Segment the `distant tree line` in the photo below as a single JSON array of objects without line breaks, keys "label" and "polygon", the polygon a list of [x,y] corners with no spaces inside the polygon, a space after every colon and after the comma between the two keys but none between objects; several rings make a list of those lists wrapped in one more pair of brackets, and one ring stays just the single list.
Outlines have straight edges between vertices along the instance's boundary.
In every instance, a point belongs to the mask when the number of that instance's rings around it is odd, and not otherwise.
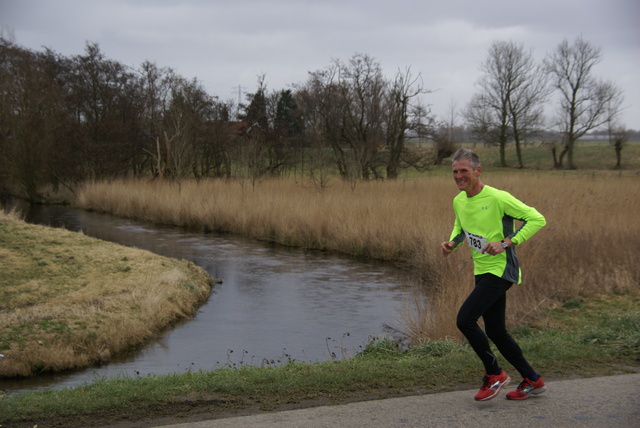
[{"label": "distant tree line", "polygon": [[[0,191],[38,200],[42,185],[74,187],[83,180],[150,176],[179,182],[185,178],[240,177],[253,179],[295,173],[306,174],[323,187],[336,173],[345,180],[396,179],[403,168],[423,169],[451,155],[461,137],[453,112],[449,121],[437,121],[420,97],[430,92],[424,88],[420,75],[414,75],[408,67],[391,78],[384,76],[378,63],[366,54],[355,54],[347,61],[335,60],[324,69],[310,72],[308,80],[285,90],[268,91],[264,76],[259,76],[255,92],[246,95],[246,102],[238,105],[207,93],[198,79],[188,79],[146,60],[138,67],[130,67],[106,57],[96,43],[88,43],[83,54],[66,58],[50,49],[38,53],[19,46],[2,35],[0,45]],[[589,131],[608,123],[612,132],[620,130],[614,120],[621,107],[622,95],[613,85],[594,80],[590,68],[601,59],[599,51],[580,39],[573,46],[564,41],[543,65],[536,65],[521,45],[496,41],[483,65],[484,74],[478,85],[481,90],[465,108],[466,132],[477,141],[499,145],[503,162],[506,143],[515,142],[521,165],[520,143],[544,130],[542,106],[554,86],[563,95],[558,121],[558,168],[566,155],[571,168],[574,142]],[[409,149],[408,138],[428,138],[435,143],[432,150]]]},{"label": "distant tree line", "polygon": [[39,52],[27,50],[2,37],[0,44],[0,185],[6,191],[18,189],[30,199],[38,200],[38,189],[45,184],[72,187],[86,179],[106,179],[125,176],[151,176],[179,181],[187,177],[248,177],[252,179],[267,175],[283,175],[302,168],[303,172],[321,180],[329,170],[347,179],[396,178],[401,168],[410,165],[421,168],[427,160],[405,149],[405,137],[409,131],[426,133],[431,115],[419,102],[418,95],[425,92],[419,78],[408,69],[387,80],[377,62],[367,55],[356,54],[346,63],[336,61],[325,69],[310,73],[309,80],[291,89],[268,92],[263,76],[258,78],[257,91],[247,95],[246,103],[235,107],[232,101],[222,101],[206,92],[199,81],[185,79],[169,68],[161,68],[147,61],[135,69],[105,57],[96,43],[88,43],[83,54],[67,58],[49,49]]}]

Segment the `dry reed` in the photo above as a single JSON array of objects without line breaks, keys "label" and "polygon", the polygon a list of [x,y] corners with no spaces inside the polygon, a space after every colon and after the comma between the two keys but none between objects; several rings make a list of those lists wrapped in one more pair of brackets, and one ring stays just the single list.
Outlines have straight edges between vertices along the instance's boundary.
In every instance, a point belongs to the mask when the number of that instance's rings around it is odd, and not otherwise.
[{"label": "dry reed", "polygon": [[[445,259],[440,255],[439,244],[448,238],[453,222],[451,202],[457,191],[450,177],[431,176],[409,180],[358,183],[354,186],[337,182],[322,191],[301,180],[275,179],[258,182],[254,188],[241,181],[208,180],[184,182],[180,185],[163,181],[128,180],[88,183],[79,194],[78,203],[81,207],[154,222],[211,231],[224,231],[288,245],[334,251],[408,263],[416,274],[415,297],[402,316],[408,333],[416,342],[459,336],[455,324],[455,312],[472,285],[472,268],[467,247]],[[639,256],[632,243],[640,240],[640,228],[636,220],[640,196],[640,187],[636,177],[539,174],[515,172],[511,174],[484,174],[485,183],[509,191],[526,203],[535,207],[546,216],[548,226],[517,250],[523,269],[524,284],[511,289],[509,296],[508,321],[512,326],[531,320],[541,309],[570,298],[587,297],[603,293],[638,293],[640,279]]]}]

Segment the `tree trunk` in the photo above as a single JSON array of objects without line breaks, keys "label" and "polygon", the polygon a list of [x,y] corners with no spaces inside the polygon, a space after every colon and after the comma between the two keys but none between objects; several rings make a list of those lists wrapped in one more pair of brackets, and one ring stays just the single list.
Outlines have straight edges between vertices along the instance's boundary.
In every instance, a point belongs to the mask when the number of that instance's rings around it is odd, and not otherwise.
[{"label": "tree trunk", "polygon": [[[516,126],[514,126],[514,137],[516,152],[517,157],[518,167],[522,169],[524,167],[522,157],[521,149],[520,138],[518,130]],[[515,119],[514,122],[515,124]]]},{"label": "tree trunk", "polygon": [[569,147],[568,146],[564,146],[562,151],[560,152],[558,162],[558,166],[559,168],[563,168],[563,161],[564,157],[567,153],[569,149]]},{"label": "tree trunk", "polygon": [[553,159],[553,165],[554,169],[559,169],[561,168],[561,164],[558,158],[557,153],[557,148],[554,144],[551,150]]},{"label": "tree trunk", "polygon": [[567,149],[566,148],[567,156],[567,169],[575,169],[573,158],[574,149],[575,141],[572,137],[568,142]]},{"label": "tree trunk", "polygon": [[507,166],[506,159],[506,137],[502,136],[500,138],[500,165],[501,167],[505,167]]}]

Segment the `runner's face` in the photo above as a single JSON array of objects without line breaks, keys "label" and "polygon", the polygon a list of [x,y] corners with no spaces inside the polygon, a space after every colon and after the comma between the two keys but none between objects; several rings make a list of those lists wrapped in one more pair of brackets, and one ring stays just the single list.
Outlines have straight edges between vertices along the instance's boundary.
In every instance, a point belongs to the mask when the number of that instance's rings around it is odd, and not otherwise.
[{"label": "runner's face", "polygon": [[453,177],[460,191],[472,191],[477,187],[481,170],[480,166],[474,170],[467,159],[463,159],[452,163]]}]

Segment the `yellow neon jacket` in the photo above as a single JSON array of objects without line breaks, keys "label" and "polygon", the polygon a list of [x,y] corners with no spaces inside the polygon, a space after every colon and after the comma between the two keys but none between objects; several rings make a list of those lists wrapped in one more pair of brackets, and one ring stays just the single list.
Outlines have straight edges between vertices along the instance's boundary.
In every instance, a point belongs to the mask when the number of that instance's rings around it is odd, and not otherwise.
[{"label": "yellow neon jacket", "polygon": [[[453,200],[453,207],[456,217],[450,240],[455,242],[457,248],[466,238],[471,247],[474,264],[474,275],[490,273],[515,283],[520,284],[522,280],[520,266],[515,251],[515,246],[524,242],[530,238],[546,224],[545,217],[534,208],[526,205],[507,192],[485,185],[479,194],[469,198],[464,191],[459,193]],[[508,236],[515,245],[508,248],[502,253],[495,255],[481,254],[481,249],[488,242],[500,241]],[[516,220],[520,220],[524,223],[516,231]]]}]

